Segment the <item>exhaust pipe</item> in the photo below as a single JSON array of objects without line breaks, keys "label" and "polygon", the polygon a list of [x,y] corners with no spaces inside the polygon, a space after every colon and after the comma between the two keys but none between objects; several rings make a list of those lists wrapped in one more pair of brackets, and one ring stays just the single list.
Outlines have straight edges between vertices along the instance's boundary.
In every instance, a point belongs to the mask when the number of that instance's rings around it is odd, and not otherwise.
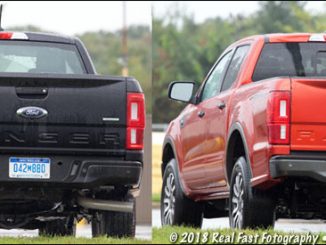
[{"label": "exhaust pipe", "polygon": [[134,209],[134,204],[133,202],[129,202],[111,201],[107,200],[93,199],[82,197],[78,197],[77,199],[77,203],[81,206],[87,209],[91,209],[107,211],[124,212],[132,213]]}]

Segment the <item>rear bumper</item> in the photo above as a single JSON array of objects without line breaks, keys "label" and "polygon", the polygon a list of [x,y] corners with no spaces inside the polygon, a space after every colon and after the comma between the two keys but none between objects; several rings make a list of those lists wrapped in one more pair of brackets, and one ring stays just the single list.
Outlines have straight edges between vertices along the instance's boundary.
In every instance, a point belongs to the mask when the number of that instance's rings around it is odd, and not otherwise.
[{"label": "rear bumper", "polygon": [[142,170],[142,163],[135,161],[114,161],[110,161],[96,162],[85,162],[82,164],[81,171],[70,183],[75,183],[95,185],[117,185],[132,186],[137,187],[140,182]]},{"label": "rear bumper", "polygon": [[89,156],[91,155],[79,156],[53,155],[14,155],[16,157],[46,157],[51,159],[50,172],[50,179],[31,179],[9,178],[9,159],[12,155],[0,155],[0,186],[4,186],[8,185],[13,186],[18,186],[22,187],[22,183],[26,186],[48,187],[77,188],[90,188],[102,186],[126,186],[136,190],[139,186],[141,179],[143,165],[142,160],[142,152],[134,156],[126,158],[116,158],[100,156]]},{"label": "rear bumper", "polygon": [[270,174],[272,178],[287,177],[289,176],[294,177],[309,177],[322,182],[326,182],[326,158],[324,155],[300,154],[293,154],[295,155],[281,156],[275,156],[270,159]]}]

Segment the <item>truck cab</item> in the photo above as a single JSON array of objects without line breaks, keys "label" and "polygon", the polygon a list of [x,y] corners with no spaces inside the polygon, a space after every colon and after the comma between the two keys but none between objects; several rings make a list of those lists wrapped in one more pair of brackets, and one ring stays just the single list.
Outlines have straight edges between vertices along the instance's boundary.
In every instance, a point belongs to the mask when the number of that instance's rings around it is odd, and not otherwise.
[{"label": "truck cab", "polygon": [[[200,227],[203,217],[221,217],[229,213],[231,227],[242,228],[271,227],[277,218],[326,218],[323,206],[326,193],[319,188],[325,185],[325,157],[326,145],[323,141],[325,116],[321,108],[326,92],[326,42],[325,34],[296,33],[294,34],[271,34],[252,36],[236,42],[228,47],[217,60],[199,88],[195,88],[195,82],[172,82],[169,88],[169,98],[187,103],[185,108],[176,119],[171,122],[167,131],[163,148],[162,167],[163,180],[162,195],[162,224],[182,224]],[[171,182],[173,178],[173,188]]]}]

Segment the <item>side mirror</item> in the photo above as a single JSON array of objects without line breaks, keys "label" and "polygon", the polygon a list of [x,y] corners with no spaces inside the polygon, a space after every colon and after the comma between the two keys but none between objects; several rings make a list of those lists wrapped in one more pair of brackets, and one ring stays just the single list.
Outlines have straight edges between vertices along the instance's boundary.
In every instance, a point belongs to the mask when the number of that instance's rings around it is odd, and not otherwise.
[{"label": "side mirror", "polygon": [[175,81],[170,83],[168,91],[168,95],[170,99],[187,103],[190,102],[193,96],[194,89],[195,87],[195,83],[193,82],[189,82]]}]

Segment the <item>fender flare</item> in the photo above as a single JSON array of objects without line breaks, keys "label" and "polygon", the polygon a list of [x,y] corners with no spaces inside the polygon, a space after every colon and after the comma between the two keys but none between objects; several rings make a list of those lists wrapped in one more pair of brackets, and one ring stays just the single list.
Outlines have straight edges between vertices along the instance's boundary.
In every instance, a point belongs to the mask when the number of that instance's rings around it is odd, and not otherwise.
[{"label": "fender flare", "polygon": [[[165,148],[168,143],[171,147],[173,152],[174,158],[176,162],[177,166],[177,172],[180,185],[183,193],[187,196],[188,196],[187,193],[189,193],[185,191],[186,189],[183,181],[180,177],[180,167],[176,152],[175,145],[173,140],[170,136],[166,136],[163,143],[162,152],[162,156],[163,158],[164,150]],[[164,174],[164,163],[162,158],[161,170],[162,178]]]},{"label": "fender flare", "polygon": [[227,144],[225,156],[225,163],[226,169],[225,167],[226,173],[226,175],[228,183],[229,183],[229,177],[227,171],[227,157],[229,150],[229,145],[230,139],[232,135],[235,131],[238,131],[240,134],[242,141],[244,145],[245,157],[247,161],[248,166],[250,171],[250,175],[251,179],[253,175],[252,171],[252,167],[251,163],[250,158],[247,141],[245,135],[243,128],[239,122],[234,122],[230,128],[227,139]]}]

